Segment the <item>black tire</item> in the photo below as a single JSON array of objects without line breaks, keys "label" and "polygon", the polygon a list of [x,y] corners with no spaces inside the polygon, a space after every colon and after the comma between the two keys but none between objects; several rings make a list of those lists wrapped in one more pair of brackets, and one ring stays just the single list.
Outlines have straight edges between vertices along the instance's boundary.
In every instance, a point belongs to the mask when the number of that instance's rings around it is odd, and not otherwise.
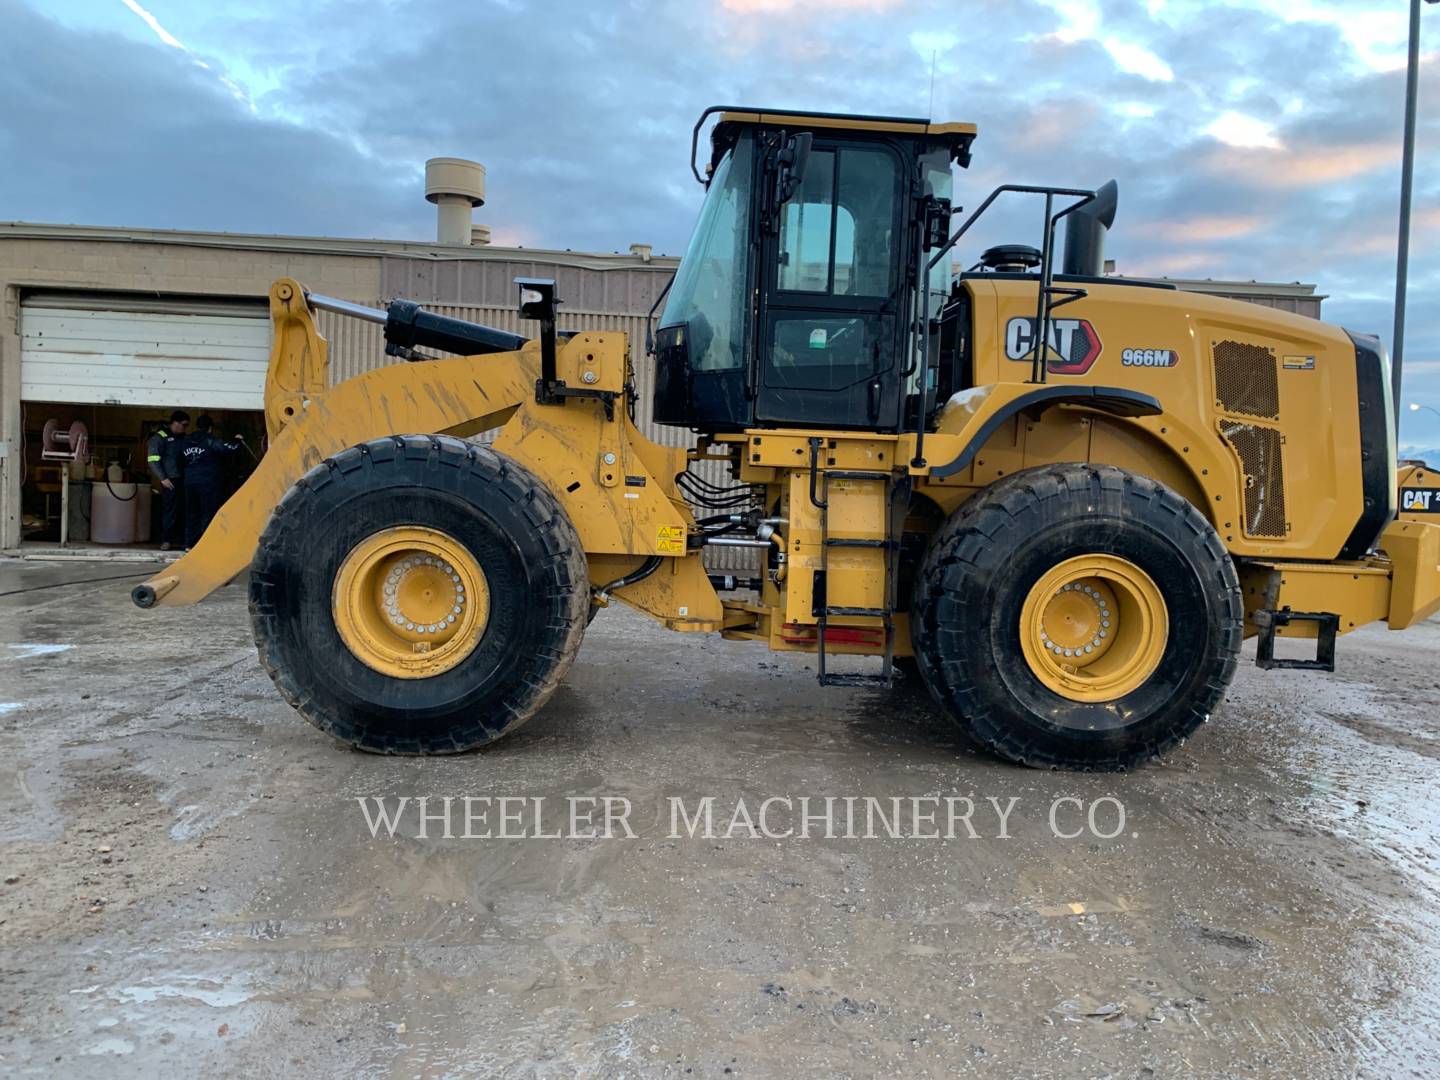
[{"label": "black tire", "polygon": [[[1206,720],[1232,679],[1242,639],[1243,602],[1233,561],[1210,523],[1186,499],[1155,481],[1108,466],[1064,464],[1024,471],[997,483],[961,507],[932,540],[916,581],[911,626],[921,677],[946,715],[998,755],[1030,766],[1087,770],[1119,770],[1133,767],[1178,745]],[[1113,702],[1077,702],[1050,689],[1031,671],[1020,646],[1021,609],[1029,590],[1051,566],[1073,556],[1096,553],[1119,556],[1144,570],[1160,590],[1171,629],[1157,668],[1144,683]]]},{"label": "black tire", "polygon": [[[316,727],[364,751],[402,754],[458,753],[488,744],[519,727],[546,702],[571,663],[583,635],[589,604],[587,567],[578,535],[559,504],[534,474],[489,449],[443,436],[396,436],[351,448],[310,469],[277,506],[261,539],[251,571],[250,612],[261,661],[285,699]],[[489,618],[474,650],[453,668],[428,678],[390,678],[359,660],[341,640],[330,606],[334,579],[347,554],[365,537],[399,524],[439,529],[464,546],[482,567],[489,590]]]}]

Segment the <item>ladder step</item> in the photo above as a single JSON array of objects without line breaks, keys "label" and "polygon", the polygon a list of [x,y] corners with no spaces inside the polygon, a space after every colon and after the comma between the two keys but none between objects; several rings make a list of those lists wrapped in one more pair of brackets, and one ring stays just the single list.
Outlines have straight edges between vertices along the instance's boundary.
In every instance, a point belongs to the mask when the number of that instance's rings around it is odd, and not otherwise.
[{"label": "ladder step", "polygon": [[831,547],[868,548],[889,549],[894,547],[894,541],[883,539],[845,538],[827,538],[824,545]]},{"label": "ladder step", "polygon": [[826,673],[819,676],[820,685],[835,686],[878,686],[887,687],[892,685],[892,680],[883,675],[852,673]]},{"label": "ladder step", "polygon": [[888,617],[891,613],[888,609],[882,608],[831,606],[827,606],[822,610],[825,617],[840,616],[868,617],[883,618]]},{"label": "ladder step", "polygon": [[869,480],[889,480],[894,475],[888,471],[860,470],[827,470],[824,474],[827,478],[834,479]]}]

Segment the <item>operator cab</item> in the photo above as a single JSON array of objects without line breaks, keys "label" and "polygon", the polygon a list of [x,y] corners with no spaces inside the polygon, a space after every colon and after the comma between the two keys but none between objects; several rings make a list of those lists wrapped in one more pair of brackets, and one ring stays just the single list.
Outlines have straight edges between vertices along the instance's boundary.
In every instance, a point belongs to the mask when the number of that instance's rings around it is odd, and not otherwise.
[{"label": "operator cab", "polygon": [[[717,112],[706,178],[691,166],[708,191],[699,219],[660,318],[656,338],[655,421],[714,433],[758,427],[813,427],[899,431],[919,383],[910,346],[926,249],[944,243],[949,223],[952,161],[968,166],[975,126],[923,120],[714,108],[703,114],[694,134]],[[943,261],[930,272],[933,311],[951,294],[948,268]]]}]

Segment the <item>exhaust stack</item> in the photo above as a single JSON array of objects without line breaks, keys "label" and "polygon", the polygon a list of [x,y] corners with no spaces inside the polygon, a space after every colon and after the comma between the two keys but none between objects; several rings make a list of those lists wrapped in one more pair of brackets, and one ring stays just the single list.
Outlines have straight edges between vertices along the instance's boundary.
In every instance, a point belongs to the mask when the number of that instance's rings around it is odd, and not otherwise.
[{"label": "exhaust stack", "polygon": [[1066,217],[1065,244],[1061,273],[1067,275],[1093,277],[1102,276],[1104,264],[1104,241],[1106,233],[1114,221],[1118,200],[1118,184],[1112,179],[1100,187],[1092,201]]}]

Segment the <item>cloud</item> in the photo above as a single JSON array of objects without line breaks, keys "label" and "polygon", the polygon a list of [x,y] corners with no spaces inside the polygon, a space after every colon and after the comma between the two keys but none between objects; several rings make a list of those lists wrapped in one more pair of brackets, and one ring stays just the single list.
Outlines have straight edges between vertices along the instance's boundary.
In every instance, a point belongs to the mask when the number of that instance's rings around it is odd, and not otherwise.
[{"label": "cloud", "polygon": [[390,234],[414,232],[405,209],[412,183],[413,163],[372,162],[342,135],[254,115],[213,75],[175,47],[148,46],[116,35],[67,31],[25,6],[0,0],[0,15],[8,32],[0,38],[0,99],[21,104],[0,117],[0,154],[28,165],[0,173],[0,203],[8,216],[35,221],[301,233]]},{"label": "cloud", "polygon": [[1247,149],[1261,148],[1270,149],[1280,149],[1281,145],[1275,133],[1274,125],[1233,110],[1227,110],[1200,131],[1232,147]]},{"label": "cloud", "polygon": [[1266,226],[1266,219],[1260,215],[1216,214],[1154,223],[1151,227],[1156,235],[1172,243],[1185,244],[1210,244],[1232,240],[1252,235]]},{"label": "cloud", "polygon": [[876,13],[895,7],[899,0],[721,0],[721,5],[725,10],[739,14],[775,13],[822,14],[827,11],[865,11]]},{"label": "cloud", "polygon": [[1347,145],[1342,143],[1292,149],[1283,146],[1242,148],[1228,147],[1205,156],[1204,167],[1213,172],[1236,177],[1243,176],[1248,182],[1261,187],[1295,188],[1331,184],[1360,177],[1386,167],[1398,166],[1401,148],[1389,141],[1372,141]]},{"label": "cloud", "polygon": [[[682,251],[703,192],[688,176],[691,125],[712,102],[911,116],[927,111],[934,55],[933,116],[979,123],[973,168],[957,177],[957,201],[972,208],[999,182],[1038,182],[1090,186],[1117,177],[1121,211],[1107,248],[1123,272],[1318,282],[1330,320],[1389,335],[1403,74],[1391,62],[1405,34],[1389,0],[1166,0],[968,0],[962,8],[946,0],[724,0],[706,5],[689,0],[498,0],[440,5],[409,0],[315,0],[303,18],[316,33],[295,34],[293,4],[252,0],[243,8],[143,0],[143,10],[189,53],[133,32],[102,32],[71,11],[57,21],[42,0],[0,0],[0,95],[14,106],[0,113],[0,154],[25,166],[0,171],[3,215],[34,220],[408,238],[433,236],[433,210],[421,197],[423,159],[439,154],[485,162],[489,201],[477,214],[500,242],[609,251],[646,241],[665,253]],[[1422,78],[1409,353],[1440,357],[1440,310],[1414,300],[1440,289],[1440,175],[1424,165],[1440,158],[1440,59],[1429,57]],[[1038,203],[1008,196],[968,236],[958,257],[969,264],[988,243],[1037,241]]]},{"label": "cloud", "polygon": [[1114,59],[1120,70],[1138,75],[1148,80],[1162,82],[1174,81],[1174,73],[1168,64],[1148,49],[1136,43],[1115,39],[1101,39],[1105,48]]}]

